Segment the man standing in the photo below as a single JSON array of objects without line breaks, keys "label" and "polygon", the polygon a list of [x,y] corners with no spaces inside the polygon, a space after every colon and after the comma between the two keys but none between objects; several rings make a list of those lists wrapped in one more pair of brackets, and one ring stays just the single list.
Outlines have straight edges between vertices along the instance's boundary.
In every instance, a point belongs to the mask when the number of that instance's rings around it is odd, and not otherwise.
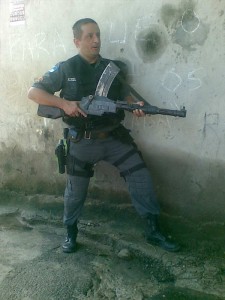
[{"label": "man standing", "polygon": [[[93,174],[92,166],[101,160],[108,162],[117,167],[126,182],[133,205],[138,213],[146,222],[146,229],[145,233],[147,241],[168,251],[176,251],[180,248],[170,241],[160,232],[158,224],[159,206],[154,192],[150,175],[140,154],[127,129],[120,123],[124,118],[124,111],[119,111],[114,114],[107,114],[100,116],[87,115],[79,106],[80,100],[89,95],[94,95],[100,78],[110,60],[101,57],[99,53],[101,44],[100,35],[100,30],[97,23],[93,19],[86,18],[78,20],[73,26],[74,43],[79,53],[66,61],[59,63],[46,73],[39,81],[34,83],[27,94],[29,98],[39,104],[46,105],[59,108],[65,112],[63,120],[69,126],[67,138],[69,151],[66,164],[67,174],[67,182],[64,197],[64,223],[67,227],[67,237],[62,247],[63,252],[70,253],[76,251],[76,241],[78,230],[77,224],[86,198],[90,178]],[[121,70],[113,81],[108,92],[108,98],[115,100],[125,100],[129,103],[135,102],[128,88],[120,78],[124,76],[122,70],[124,66],[123,62],[116,61],[114,62]],[[145,115],[141,109],[143,102],[137,102],[141,108],[133,111],[134,115],[140,117]],[[60,90],[60,97],[53,94]]]}]

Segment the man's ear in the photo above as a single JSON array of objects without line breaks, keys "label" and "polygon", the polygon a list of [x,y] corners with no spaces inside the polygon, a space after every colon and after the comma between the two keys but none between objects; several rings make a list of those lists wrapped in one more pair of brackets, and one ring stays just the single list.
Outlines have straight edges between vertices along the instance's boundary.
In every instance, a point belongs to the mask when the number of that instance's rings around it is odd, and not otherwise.
[{"label": "man's ear", "polygon": [[78,47],[79,49],[79,40],[75,38],[74,37],[73,41],[77,49]]}]

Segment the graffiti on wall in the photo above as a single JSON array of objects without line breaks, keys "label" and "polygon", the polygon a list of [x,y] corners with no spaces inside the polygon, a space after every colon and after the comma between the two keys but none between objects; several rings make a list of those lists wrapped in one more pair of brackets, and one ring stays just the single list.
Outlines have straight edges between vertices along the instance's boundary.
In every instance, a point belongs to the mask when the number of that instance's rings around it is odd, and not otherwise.
[{"label": "graffiti on wall", "polygon": [[[52,35],[50,40],[47,33],[43,32],[37,32],[32,36],[32,40],[27,41],[27,37],[24,35],[18,37],[18,33],[10,35],[9,40],[9,53],[11,62],[15,62],[19,60],[23,62],[29,60],[33,61],[47,55],[47,57],[55,56],[58,50],[59,51],[64,54],[67,52],[67,49],[60,33],[55,29]],[[20,54],[19,59],[14,53],[19,52]]]},{"label": "graffiti on wall", "polygon": [[[131,40],[133,40],[137,51],[133,54],[138,56],[142,62],[136,62],[134,58],[131,63],[130,73],[134,76],[140,77],[148,75],[147,73],[146,62],[154,62],[164,55],[169,43],[175,43],[189,51],[193,51],[197,45],[202,45],[206,39],[208,34],[207,26],[202,21],[200,17],[197,13],[193,4],[186,7],[176,7],[172,5],[164,4],[161,9],[161,18],[157,21],[148,15],[139,17],[132,22],[132,29],[125,20],[121,22],[119,26],[120,30],[118,30],[118,22],[113,21],[108,23],[108,42],[113,45],[117,44],[124,47],[131,44]],[[9,53],[11,62],[17,62],[19,59],[21,62],[36,61],[44,57],[53,58],[60,54],[65,55],[68,51],[68,41],[65,41],[61,32],[56,27],[50,36],[48,32],[42,31],[34,33],[31,39],[24,35],[19,36],[18,33],[12,33],[9,37]],[[174,66],[170,66],[160,75],[159,82],[162,88],[172,94],[176,93],[180,88],[184,88],[188,91],[194,92],[202,87],[203,82],[201,75],[203,72],[203,67],[193,67],[187,68],[183,71],[179,70]],[[168,129],[169,119],[164,116],[164,124]],[[149,126],[149,119],[144,119],[143,127]],[[23,1],[11,0],[14,5],[14,12],[16,3],[22,4]],[[172,105],[179,109],[179,104],[174,99]],[[20,6],[21,11],[23,10],[25,20],[25,10],[24,6]],[[23,87],[22,93],[27,89]],[[19,57],[14,54],[20,53]]]}]

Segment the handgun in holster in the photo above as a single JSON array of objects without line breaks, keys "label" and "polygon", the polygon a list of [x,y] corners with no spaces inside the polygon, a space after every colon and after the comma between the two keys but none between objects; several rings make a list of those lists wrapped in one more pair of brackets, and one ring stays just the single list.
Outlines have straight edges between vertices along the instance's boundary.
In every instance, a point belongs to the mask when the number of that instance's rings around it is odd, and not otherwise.
[{"label": "handgun in holster", "polygon": [[66,173],[65,172],[65,168],[66,162],[67,150],[64,141],[67,137],[68,130],[66,127],[64,130],[64,139],[60,139],[59,142],[56,147],[55,152],[56,157],[57,155],[58,163],[59,173],[62,174]]}]

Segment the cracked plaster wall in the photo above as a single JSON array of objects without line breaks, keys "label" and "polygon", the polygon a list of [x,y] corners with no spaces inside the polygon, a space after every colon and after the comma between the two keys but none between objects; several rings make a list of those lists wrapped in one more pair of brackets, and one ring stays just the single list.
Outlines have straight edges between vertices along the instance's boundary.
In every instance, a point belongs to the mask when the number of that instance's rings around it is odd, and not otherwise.
[{"label": "cracked plaster wall", "polygon": [[[73,45],[71,27],[77,19],[88,16],[95,19],[100,24],[102,39],[102,55],[114,59],[120,59],[127,63],[129,72],[129,81],[136,90],[153,105],[174,109],[186,106],[188,116],[184,119],[158,115],[137,119],[133,118],[131,114],[127,114],[125,124],[132,132],[151,170],[154,183],[162,208],[178,215],[215,220],[224,220],[224,211],[225,146],[224,139],[225,123],[224,84],[225,0],[191,1],[169,0],[165,1],[153,0],[114,0],[110,2],[99,0],[93,5],[92,0],[58,0],[18,1],[0,0],[0,80],[1,84],[0,97],[0,187],[36,193],[62,193],[66,177],[58,175],[54,149],[55,145],[60,137],[63,126],[60,121],[47,120],[36,115],[37,106],[27,99],[27,91],[32,82],[57,62],[73,56],[76,52]],[[96,168],[95,176],[90,184],[95,190],[102,189],[125,192],[125,185],[115,169],[101,162]],[[18,7],[20,3],[21,21],[12,17]]]}]

